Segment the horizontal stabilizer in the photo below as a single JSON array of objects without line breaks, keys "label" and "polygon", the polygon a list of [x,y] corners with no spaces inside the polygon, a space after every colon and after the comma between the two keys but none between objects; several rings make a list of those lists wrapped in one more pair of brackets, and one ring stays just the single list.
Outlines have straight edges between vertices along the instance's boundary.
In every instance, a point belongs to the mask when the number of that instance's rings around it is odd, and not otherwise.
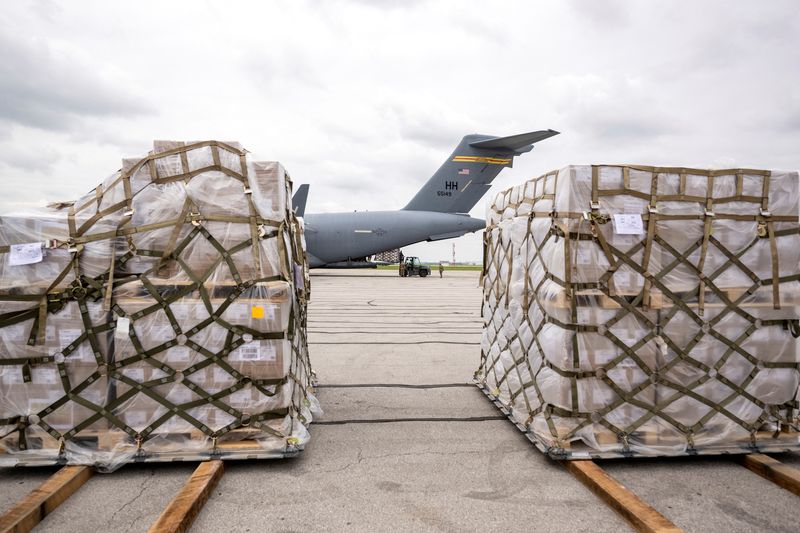
[{"label": "horizontal stabilizer", "polygon": [[[554,130],[549,129],[532,132],[473,142],[469,145],[473,147],[483,149],[518,151],[523,148],[561,133]],[[526,150],[522,150],[528,152],[530,148]]]}]

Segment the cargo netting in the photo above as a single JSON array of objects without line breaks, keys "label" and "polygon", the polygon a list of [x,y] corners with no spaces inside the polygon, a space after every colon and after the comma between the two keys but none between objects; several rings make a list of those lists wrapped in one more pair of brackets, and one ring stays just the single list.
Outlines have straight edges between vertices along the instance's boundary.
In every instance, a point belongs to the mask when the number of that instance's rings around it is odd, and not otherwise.
[{"label": "cargo netting", "polygon": [[28,213],[0,217],[0,465],[89,464],[109,471],[131,461],[164,461],[215,458],[265,458],[295,455],[309,439],[307,427],[317,409],[306,339],[306,312],[310,289],[302,221],[291,211],[291,181],[280,163],[254,161],[237,143],[157,141],[148,157],[123,160],[123,168],[78,201],[56,204]]},{"label": "cargo netting", "polygon": [[500,193],[489,207],[484,241],[483,302],[484,327],[481,362],[475,378],[484,391],[540,449],[555,458],[616,457],[727,453],[800,449],[798,434],[800,302],[800,232],[798,224],[799,183],[797,173],[743,169],[709,171],[685,168],[599,165],[566,167]]}]

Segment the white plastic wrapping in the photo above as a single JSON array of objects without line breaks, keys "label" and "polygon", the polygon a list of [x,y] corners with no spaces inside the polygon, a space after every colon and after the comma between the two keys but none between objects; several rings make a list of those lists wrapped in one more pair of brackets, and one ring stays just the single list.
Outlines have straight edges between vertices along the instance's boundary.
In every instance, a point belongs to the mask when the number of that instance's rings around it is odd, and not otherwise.
[{"label": "white plastic wrapping", "polygon": [[691,169],[611,166],[569,166],[498,194],[488,210],[485,248],[482,359],[477,375],[481,385],[541,449],[556,457],[668,455],[800,448],[797,430],[800,370],[797,336],[800,332],[800,231],[797,226],[800,189],[797,173],[753,170],[705,171]]},{"label": "white plastic wrapping", "polygon": [[69,463],[94,465],[110,471],[129,461],[164,461],[176,459],[282,457],[300,451],[309,438],[306,427],[319,407],[313,395],[305,329],[306,302],[310,292],[301,222],[288,207],[292,184],[280,163],[254,161],[235,143],[202,142],[189,144],[158,141],[147,158],[124,160],[122,169],[80,200],[17,216],[0,216],[0,367],[0,465]]}]

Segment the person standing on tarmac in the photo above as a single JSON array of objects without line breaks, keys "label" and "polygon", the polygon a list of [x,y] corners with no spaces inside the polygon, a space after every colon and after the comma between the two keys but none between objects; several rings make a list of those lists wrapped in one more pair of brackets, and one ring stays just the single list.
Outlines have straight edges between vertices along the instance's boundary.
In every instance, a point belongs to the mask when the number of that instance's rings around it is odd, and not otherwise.
[{"label": "person standing on tarmac", "polygon": [[440,277],[441,278],[443,277],[443,273],[444,269],[443,264],[440,260],[438,268]]},{"label": "person standing on tarmac", "polygon": [[404,275],[404,259],[405,257],[402,251],[400,250],[398,254],[399,262],[399,273],[401,277]]}]

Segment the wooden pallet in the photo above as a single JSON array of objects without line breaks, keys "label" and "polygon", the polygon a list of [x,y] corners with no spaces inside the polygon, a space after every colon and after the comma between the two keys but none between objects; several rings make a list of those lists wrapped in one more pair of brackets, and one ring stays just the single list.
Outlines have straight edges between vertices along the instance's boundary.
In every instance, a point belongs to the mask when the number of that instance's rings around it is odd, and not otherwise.
[{"label": "wooden pallet", "polygon": [[[625,450],[620,441],[610,432],[600,437],[600,443],[615,447],[607,450],[599,450],[590,447],[580,440],[566,442],[540,436],[515,420],[511,411],[486,387],[476,380],[476,385],[515,426],[541,451],[552,459],[561,460],[592,459],[611,459],[635,457],[657,457],[699,455],[719,455],[757,453],[776,453],[800,451],[800,432],[792,430],[782,431],[777,434],[769,431],[756,432],[755,442],[748,438],[737,440],[727,443],[703,446],[678,454],[671,454],[656,449],[645,452]],[[665,446],[683,446],[686,441],[675,439],[666,442],[666,437],[660,433],[641,433],[632,435],[641,443],[644,438],[645,444]],[[567,434],[570,430],[565,428],[562,434]]]},{"label": "wooden pallet", "polygon": [[[268,440],[276,445],[273,449],[265,449],[254,437],[263,436],[263,432],[250,428],[238,428],[217,439],[211,438],[197,430],[169,433],[162,433],[140,444],[132,437],[120,430],[97,430],[83,431],[69,441],[88,451],[106,452],[117,451],[122,455],[131,455],[125,462],[152,462],[197,461],[213,459],[268,459],[294,457],[302,451],[303,447],[294,444],[291,438],[285,439],[273,438]],[[42,466],[58,464],[94,464],[90,462],[82,463],[67,459],[65,447],[55,439],[44,433],[44,437],[28,438],[28,453],[17,451],[14,439],[8,438],[0,442],[0,466]],[[205,444],[195,449],[190,444]]]}]

